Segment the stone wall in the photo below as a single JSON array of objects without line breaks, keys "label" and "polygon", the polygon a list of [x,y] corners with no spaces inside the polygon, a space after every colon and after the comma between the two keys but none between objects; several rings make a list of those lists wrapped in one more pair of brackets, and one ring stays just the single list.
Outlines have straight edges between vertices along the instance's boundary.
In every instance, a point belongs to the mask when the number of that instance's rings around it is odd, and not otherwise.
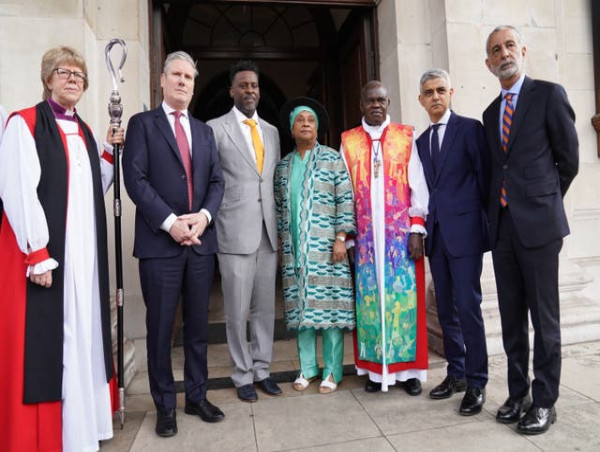
[{"label": "stone wall", "polygon": [[[580,142],[580,171],[565,199],[572,234],[566,238],[561,255],[560,283],[563,336],[565,343],[600,339],[600,243],[594,236],[600,225],[600,211],[597,194],[600,188],[600,174],[595,133],[589,121],[595,112],[590,2],[584,0],[528,1],[512,0],[501,2],[490,0],[404,0],[400,1],[382,0],[378,7],[381,77],[390,88],[392,104],[390,111],[393,119],[415,125],[417,135],[428,127],[427,115],[418,102],[419,78],[424,71],[432,67],[440,67],[449,71],[454,86],[453,109],[460,114],[480,119],[482,112],[499,93],[499,83],[485,66],[485,41],[490,31],[499,24],[511,24],[520,28],[527,46],[526,71],[529,76],[561,83],[565,87],[577,117],[576,125]],[[500,330],[491,256],[485,255],[482,281],[484,296],[483,308],[488,336],[489,353],[501,353]],[[441,351],[440,333],[436,318],[433,292],[430,287],[429,303],[430,342],[434,349]]]}]

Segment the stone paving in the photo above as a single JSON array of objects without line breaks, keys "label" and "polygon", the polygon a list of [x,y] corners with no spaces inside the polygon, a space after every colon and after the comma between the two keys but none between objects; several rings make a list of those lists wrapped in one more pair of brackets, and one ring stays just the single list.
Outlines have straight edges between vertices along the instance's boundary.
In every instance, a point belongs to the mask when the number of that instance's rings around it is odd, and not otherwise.
[{"label": "stone paving", "polygon": [[[520,451],[600,451],[600,342],[563,346],[563,365],[560,397],[557,406],[558,420],[546,434],[537,436],[523,436],[515,432],[515,425],[503,425],[495,422],[495,412],[507,397],[506,380],[506,363],[503,355],[490,356],[490,379],[487,389],[487,401],[481,414],[471,417],[460,416],[457,411],[463,394],[441,401],[430,400],[427,393],[446,376],[443,359],[431,353],[429,379],[423,385],[423,394],[418,397],[409,397],[401,387],[392,387],[388,393],[368,394],[363,390],[364,378],[346,375],[337,392],[327,395],[319,395],[317,381],[304,393],[294,391],[290,382],[281,384],[285,395],[275,398],[260,394],[258,402],[251,404],[238,401],[233,388],[210,390],[207,397],[226,413],[225,421],[215,424],[206,424],[196,417],[183,414],[184,395],[178,394],[178,434],[171,438],[158,438],[154,432],[156,415],[148,390],[147,375],[141,354],[145,344],[141,340],[136,345],[139,372],[127,390],[127,416],[124,430],[115,423],[115,438],[102,444],[101,452],[226,451],[345,451]],[[273,371],[284,370],[297,365],[294,340],[276,342],[275,356],[280,358],[273,364]],[[228,376],[229,366],[225,345],[209,346],[210,377]],[[175,379],[181,379],[181,352],[174,350]],[[352,355],[347,353],[344,362],[351,363]],[[350,341],[348,336],[346,350],[351,352]]]}]

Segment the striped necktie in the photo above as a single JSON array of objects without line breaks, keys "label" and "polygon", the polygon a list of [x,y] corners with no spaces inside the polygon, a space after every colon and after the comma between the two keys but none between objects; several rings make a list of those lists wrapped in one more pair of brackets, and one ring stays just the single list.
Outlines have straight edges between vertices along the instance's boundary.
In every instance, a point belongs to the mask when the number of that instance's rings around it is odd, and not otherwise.
[{"label": "striped necktie", "polygon": [[[512,100],[513,94],[508,92],[505,96],[505,107],[502,118],[502,128],[501,143],[503,152],[506,153],[508,149],[508,143],[510,131],[512,124],[512,119],[514,111],[514,106]],[[501,190],[500,201],[501,207],[506,207],[508,204],[507,194],[505,186],[505,182],[503,179]]]}]

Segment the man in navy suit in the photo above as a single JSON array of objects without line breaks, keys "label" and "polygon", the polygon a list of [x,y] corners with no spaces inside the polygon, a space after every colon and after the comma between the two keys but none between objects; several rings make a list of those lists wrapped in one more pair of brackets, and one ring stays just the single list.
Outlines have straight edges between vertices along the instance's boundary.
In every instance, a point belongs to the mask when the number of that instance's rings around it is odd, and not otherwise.
[{"label": "man in navy suit", "polygon": [[443,333],[444,354],[448,362],[446,378],[429,393],[432,399],[445,399],[457,392],[466,391],[459,410],[459,414],[467,416],[481,412],[485,399],[485,388],[488,378],[488,366],[485,333],[481,309],[482,295],[480,281],[483,253],[489,249],[489,242],[486,214],[489,168],[489,156],[482,124],[476,120],[457,115],[449,109],[453,91],[448,73],[440,69],[431,69],[421,76],[419,100],[429,116],[431,126],[416,140],[430,195],[425,250],[428,256],[434,284],[438,317]]},{"label": "man in navy suit", "polygon": [[205,124],[191,117],[187,109],[193,96],[194,82],[197,72],[194,61],[185,52],[175,52],[167,55],[161,79],[164,100],[158,108],[135,115],[130,119],[123,155],[124,184],[136,207],[134,255],[139,259],[140,282],[147,310],[146,320],[148,369],[151,393],[157,410],[156,433],[160,436],[174,436],[177,432],[176,413],[176,394],[171,366],[170,339],[178,302],[181,297],[183,312],[185,407],[185,413],[197,415],[207,422],[217,422],[224,418],[223,412],[206,399],[208,315],[209,293],[212,282],[217,241],[214,221],[223,198],[224,184],[212,130]]},{"label": "man in navy suit", "polygon": [[[486,42],[486,66],[499,79],[502,92],[483,113],[484,128],[491,155],[491,178],[488,213],[492,251],[501,318],[504,348],[507,355],[509,397],[498,411],[496,418],[499,423],[518,422],[517,431],[526,434],[544,433],[556,419],[555,403],[558,397],[561,363],[561,351],[558,266],[563,237],[570,233],[562,200],[578,171],[578,141],[574,123],[575,116],[563,87],[557,84],[528,78],[524,72],[523,63],[527,50],[517,29],[511,26],[500,26],[492,31]],[[534,328],[532,399],[529,395],[530,383],[528,374],[529,354],[528,311]]]}]

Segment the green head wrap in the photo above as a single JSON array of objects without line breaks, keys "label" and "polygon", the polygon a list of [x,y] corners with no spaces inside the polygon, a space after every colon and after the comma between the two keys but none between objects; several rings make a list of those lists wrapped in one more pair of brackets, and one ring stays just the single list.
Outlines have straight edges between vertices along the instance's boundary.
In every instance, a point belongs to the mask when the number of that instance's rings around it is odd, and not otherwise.
[{"label": "green head wrap", "polygon": [[301,111],[307,111],[313,115],[315,117],[317,130],[319,126],[319,120],[318,116],[315,111],[311,108],[307,106],[302,106],[302,105],[294,108],[290,113],[290,130],[293,129],[293,125],[295,121],[296,118]]}]

